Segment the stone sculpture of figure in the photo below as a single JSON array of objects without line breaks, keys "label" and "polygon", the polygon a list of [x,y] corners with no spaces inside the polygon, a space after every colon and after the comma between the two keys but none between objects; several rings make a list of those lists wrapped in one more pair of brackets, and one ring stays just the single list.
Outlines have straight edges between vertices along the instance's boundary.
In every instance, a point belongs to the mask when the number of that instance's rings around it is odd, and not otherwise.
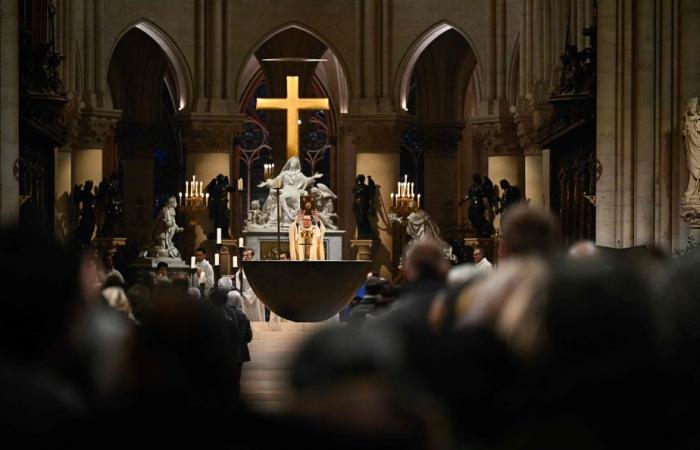
[{"label": "stone sculpture of figure", "polygon": [[92,180],[87,180],[84,185],[76,185],[73,190],[73,200],[75,205],[79,212],[78,224],[75,233],[76,241],[81,248],[89,248],[95,230],[96,220],[95,208],[96,198],[93,192],[94,184]]},{"label": "stone sculpture of figure", "polygon": [[372,226],[372,217],[376,215],[376,209],[374,204],[376,193],[376,186],[370,175],[368,178],[368,184],[365,184],[365,175],[359,174],[356,179],[355,185],[353,189],[354,199],[352,209],[357,226],[357,233],[358,239],[376,239],[377,235]]},{"label": "stone sculpture of figure", "polygon": [[694,97],[689,99],[681,126],[681,131],[685,145],[689,177],[688,186],[683,198],[684,203],[689,204],[700,204],[700,108],[698,104],[698,98]]},{"label": "stone sculpture of figure", "polygon": [[465,202],[469,202],[468,211],[468,218],[476,232],[477,237],[489,238],[493,232],[493,227],[485,215],[486,210],[490,207],[489,202],[489,194],[485,193],[483,178],[479,175],[474,173],[472,183],[466,196],[459,203],[460,207]]},{"label": "stone sculpture of figure", "polygon": [[502,215],[502,220],[506,214],[508,209],[514,205],[522,200],[522,195],[520,190],[518,186],[512,185],[505,179],[501,179],[499,183],[502,190],[502,195],[500,200],[500,206],[497,212]]},{"label": "stone sculpture of figure", "polygon": [[148,252],[149,256],[158,257],[166,257],[179,258],[180,254],[173,242],[174,235],[179,232],[183,232],[184,228],[178,226],[176,222],[176,217],[177,199],[173,196],[171,196],[158,214],[155,220],[152,233],[153,245]]},{"label": "stone sculpture of figure", "polygon": [[279,192],[280,200],[280,213],[282,225],[286,226],[295,220],[296,213],[300,207],[300,197],[308,195],[310,187],[314,185],[315,180],[322,177],[322,174],[316,173],[308,178],[301,170],[301,165],[298,157],[292,156],[286,163],[277,177],[268,179],[257,186],[269,188],[269,194],[263,205],[263,212],[268,218],[267,226],[277,225],[277,191],[274,187],[276,183],[280,182],[282,187]]},{"label": "stone sculpture of figure", "polygon": [[334,219],[336,219],[337,215],[334,211],[333,201],[337,199],[337,195],[332,192],[324,183],[319,183],[310,189],[310,193],[315,201],[315,207],[319,214],[319,217],[327,229],[335,230],[338,228],[334,223]]},{"label": "stone sculpture of figure", "polygon": [[101,208],[103,217],[99,233],[100,237],[114,237],[114,227],[121,221],[123,214],[123,196],[117,172],[113,172],[108,179],[103,180],[98,186],[97,195],[97,201]]},{"label": "stone sculpture of figure", "polygon": [[230,185],[228,177],[222,174],[218,174],[207,186],[206,191],[209,195],[209,201],[208,205],[210,216],[213,220],[215,228],[221,228],[222,232],[223,239],[229,239],[230,210],[228,204],[228,194],[236,190]]},{"label": "stone sculpture of figure", "polygon": [[440,229],[425,210],[419,210],[410,214],[407,218],[406,232],[412,238],[406,245],[405,251],[407,251],[418,242],[422,240],[431,240],[438,242],[446,258],[451,255],[451,246],[440,238]]},{"label": "stone sculpture of figure", "polygon": [[248,215],[248,224],[262,225],[267,221],[261,209],[259,200],[252,200],[250,208]]}]

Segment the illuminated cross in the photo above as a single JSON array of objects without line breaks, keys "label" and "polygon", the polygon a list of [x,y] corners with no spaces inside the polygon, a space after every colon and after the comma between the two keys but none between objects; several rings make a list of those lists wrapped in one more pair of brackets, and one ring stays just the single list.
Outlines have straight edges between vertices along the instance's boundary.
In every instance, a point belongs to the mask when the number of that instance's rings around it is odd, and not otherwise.
[{"label": "illuminated cross", "polygon": [[267,110],[286,110],[287,114],[287,160],[293,156],[299,156],[299,110],[329,110],[329,102],[328,98],[299,98],[298,85],[298,76],[286,76],[287,98],[257,98],[256,109]]}]

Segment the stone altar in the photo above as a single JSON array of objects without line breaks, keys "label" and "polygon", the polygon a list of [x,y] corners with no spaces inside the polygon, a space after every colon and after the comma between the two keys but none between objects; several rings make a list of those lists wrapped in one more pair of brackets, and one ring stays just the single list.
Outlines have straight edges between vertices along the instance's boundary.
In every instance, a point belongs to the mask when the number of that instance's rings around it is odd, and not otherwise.
[{"label": "stone altar", "polygon": [[[243,235],[245,239],[245,247],[254,249],[256,255],[258,260],[272,260],[276,259],[277,238],[277,231],[244,231]],[[324,238],[324,248],[327,260],[342,260],[344,230],[326,230]],[[289,246],[287,228],[286,226],[281,233],[280,246],[282,251],[289,251]]]}]

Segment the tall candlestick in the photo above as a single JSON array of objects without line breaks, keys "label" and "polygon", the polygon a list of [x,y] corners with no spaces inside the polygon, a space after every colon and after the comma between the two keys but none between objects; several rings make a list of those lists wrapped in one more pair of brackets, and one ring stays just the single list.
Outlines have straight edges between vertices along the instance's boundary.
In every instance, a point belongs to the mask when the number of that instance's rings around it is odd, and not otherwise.
[{"label": "tall candlestick", "polygon": [[215,266],[219,266],[220,262],[220,257],[219,253],[215,253],[214,258],[214,264]]},{"label": "tall candlestick", "polygon": [[233,256],[233,267],[236,268],[238,267],[238,256]]},{"label": "tall candlestick", "polygon": [[244,247],[244,238],[242,237],[240,237],[238,241],[238,247],[240,248]]},{"label": "tall candlestick", "polygon": [[222,230],[221,228],[217,228],[216,233],[216,242],[218,245],[222,244]]},{"label": "tall candlestick", "polygon": [[194,255],[193,257],[192,255],[191,260],[190,268],[192,269],[196,268],[195,267],[196,260]]}]

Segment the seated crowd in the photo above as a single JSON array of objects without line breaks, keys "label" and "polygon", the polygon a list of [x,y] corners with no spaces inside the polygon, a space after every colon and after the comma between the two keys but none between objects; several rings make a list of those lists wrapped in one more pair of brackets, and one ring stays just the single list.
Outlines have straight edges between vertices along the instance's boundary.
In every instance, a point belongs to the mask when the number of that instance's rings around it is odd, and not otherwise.
[{"label": "seated crowd", "polygon": [[[250,358],[247,346],[253,334],[238,291],[226,277],[204,299],[191,292],[186,279],[163,283],[144,279],[128,286],[112,273],[100,281],[91,265],[52,241],[20,229],[4,230],[0,236],[3,272],[23,289],[0,300],[0,423],[5,436],[20,436],[30,441],[84,442],[109,436],[110,442],[129,442],[139,435],[162,442],[195,437],[202,443],[223,439],[232,448],[265,448],[279,445],[327,448],[533,449],[590,448],[694,448],[700,441],[694,406],[700,392],[700,257],[692,254],[673,258],[653,250],[614,251],[583,242],[561,252],[552,219],[538,210],[517,206],[504,222],[497,261],[488,261],[480,248],[474,252],[476,264],[451,266],[437,243],[423,240],[410,248],[404,262],[405,283],[400,286],[373,274],[365,281],[364,292],[343,314],[343,323],[321,329],[305,342],[292,362],[290,380],[294,392],[283,415],[250,411],[240,397],[241,365]],[[42,265],[33,262],[41,254]]]}]

